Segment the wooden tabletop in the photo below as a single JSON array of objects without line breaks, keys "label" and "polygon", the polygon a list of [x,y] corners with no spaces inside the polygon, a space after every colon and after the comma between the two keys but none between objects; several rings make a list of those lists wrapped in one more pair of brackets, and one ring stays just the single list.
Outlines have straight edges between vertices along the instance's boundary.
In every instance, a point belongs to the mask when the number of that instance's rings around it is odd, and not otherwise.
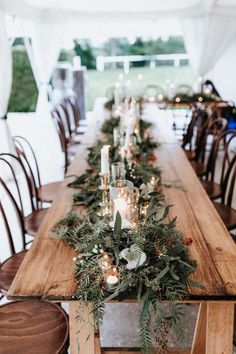
[{"label": "wooden tabletop", "polygon": [[[161,147],[156,152],[159,164],[162,168],[162,180],[178,180],[182,183],[186,190],[171,188],[164,188],[165,201],[173,206],[170,211],[170,217],[177,216],[177,228],[187,236],[191,236],[193,240],[190,250],[192,256],[197,262],[197,269],[192,277],[202,283],[206,287],[202,289],[189,289],[189,300],[236,300],[236,247],[233,241],[203,188],[180,146],[167,129],[160,126],[154,130],[156,136],[159,136],[162,143]],[[72,300],[77,284],[74,275],[73,264],[74,250],[70,247],[65,245],[63,241],[55,240],[50,237],[51,227],[69,211],[72,205],[72,197],[74,190],[67,187],[68,182],[74,178],[68,177],[62,183],[57,196],[41,226],[35,239],[16,276],[8,292],[9,299],[25,299]],[[79,149],[76,157],[69,169],[68,174],[81,174],[86,167],[86,145],[82,145]]]}]

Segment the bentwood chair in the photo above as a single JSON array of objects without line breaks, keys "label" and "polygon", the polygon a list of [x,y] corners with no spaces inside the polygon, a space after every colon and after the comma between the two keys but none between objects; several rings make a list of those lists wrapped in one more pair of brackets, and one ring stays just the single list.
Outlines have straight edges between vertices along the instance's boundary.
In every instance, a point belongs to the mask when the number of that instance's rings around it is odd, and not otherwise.
[{"label": "bentwood chair", "polygon": [[[68,321],[68,317],[61,307],[55,304],[42,301],[38,302],[22,301],[24,302],[11,302],[5,305],[0,306],[0,354],[10,354],[14,353],[21,354],[33,354],[37,353],[48,354],[66,354],[68,347],[68,337],[69,330]],[[6,295],[24,258],[27,254],[25,238],[26,231],[24,225],[24,220],[21,212],[10,190],[4,181],[0,177],[0,193],[1,197],[0,204],[0,215],[7,240],[9,252],[8,256],[0,265],[0,299]],[[20,251],[15,251],[18,247]],[[3,238],[0,243],[3,244]],[[3,237],[3,230],[1,235]]]},{"label": "bentwood chair", "polygon": [[165,92],[163,88],[161,86],[157,85],[153,85],[149,84],[151,85],[147,85],[145,89],[144,98],[147,102],[153,102],[162,103],[164,100],[165,96]]},{"label": "bentwood chair", "polygon": [[221,202],[213,202],[214,205],[217,211],[221,217],[226,226],[229,231],[236,229],[236,210],[232,208],[232,204],[235,184],[236,174],[236,154],[234,154],[234,156],[230,163],[228,167],[223,181],[221,197],[220,198]]},{"label": "bentwood chair", "polygon": [[[217,199],[221,197],[227,184],[227,180],[225,180],[230,163],[233,158],[235,153],[233,153],[232,147],[234,147],[236,143],[236,130],[229,130],[222,133],[216,140],[213,145],[211,154],[209,156],[207,164],[205,179],[201,181],[201,182],[209,197],[213,200]],[[219,177],[219,183],[216,182],[216,170],[218,171]]]},{"label": "bentwood chair", "polygon": [[214,143],[221,133],[224,132],[227,126],[227,120],[223,118],[217,118],[209,124],[210,123],[206,122],[204,127],[203,127],[196,151],[196,155],[195,158],[190,161],[192,166],[196,173],[198,177],[202,178],[207,172],[206,154],[207,150],[206,149],[208,141],[208,138],[211,137],[211,142],[209,155],[208,159],[212,159],[211,158],[214,148]]},{"label": "bentwood chair", "polygon": [[[24,226],[25,233],[31,236],[35,236],[49,208],[43,209],[39,208],[38,202],[35,196],[36,194],[36,187],[34,183],[34,180],[30,179],[28,175],[24,165],[21,161],[19,157],[9,153],[2,153],[0,156],[0,170],[8,172],[10,177],[8,183],[8,187],[18,207],[22,215]],[[26,241],[24,245],[26,245]]]},{"label": "bentwood chair", "polygon": [[[192,115],[186,134],[183,138],[183,142],[182,146],[186,155],[186,157],[190,160],[192,160],[197,159],[199,154],[200,154],[205,131],[206,128],[208,123],[209,117],[206,111],[196,108]],[[196,134],[194,134],[195,127],[197,127],[197,129]]]},{"label": "bentwood chair", "polygon": [[50,203],[54,200],[57,193],[60,187],[61,182],[60,181],[47,184],[43,185],[41,183],[41,179],[37,160],[33,149],[30,143],[24,137],[18,136],[14,136],[13,139],[15,146],[17,154],[23,165],[24,165],[30,179],[36,187],[35,190],[36,195],[35,195],[37,202],[43,202]]},{"label": "bentwood chair", "polygon": [[56,130],[59,140],[60,141],[61,149],[64,155],[64,174],[66,174],[72,155],[69,154],[69,146],[68,141],[66,137],[66,134],[64,126],[62,122],[59,114],[57,109],[55,107],[51,112],[51,114]]},{"label": "bentwood chair", "polygon": [[72,128],[72,134],[79,135],[84,133],[86,130],[86,122],[83,122],[81,118],[81,115],[79,107],[76,99],[75,96],[70,95],[64,99],[64,102],[67,108],[68,113],[70,118]]},{"label": "bentwood chair", "polygon": [[189,158],[190,156],[191,158],[190,153],[193,154],[194,152],[194,150],[192,148],[193,143],[194,129],[197,123],[199,116],[198,108],[194,105],[191,110],[191,118],[186,130],[185,131],[183,134],[182,141],[182,146],[187,156],[189,153]]},{"label": "bentwood chair", "polygon": [[[0,298],[2,298],[7,292],[27,252],[26,248],[26,233],[24,225],[24,221],[20,210],[11,192],[7,186],[0,177],[0,191],[1,195],[0,206],[0,216],[7,239],[8,248],[9,250],[10,256],[1,263],[0,264]],[[20,235],[19,245],[21,242],[20,252],[16,252],[16,247],[14,243],[14,238],[12,232],[14,227],[14,233],[19,230],[19,234],[18,239]],[[8,220],[10,220],[11,215],[11,220],[17,222],[17,228],[9,223]],[[3,244],[3,239],[1,239],[1,244]],[[2,231],[1,237],[3,237],[3,233]]]},{"label": "bentwood chair", "polygon": [[64,127],[65,132],[66,136],[67,142],[69,145],[73,145],[80,144],[81,140],[81,139],[79,136],[79,135],[72,124],[73,123],[71,120],[67,104],[66,105],[66,101],[64,101],[57,105],[56,109],[59,115],[61,121]]},{"label": "bentwood chair", "polygon": [[68,317],[64,310],[57,304],[44,301],[21,301],[19,302],[11,302],[0,306],[0,354],[66,354],[69,343],[69,332]]}]

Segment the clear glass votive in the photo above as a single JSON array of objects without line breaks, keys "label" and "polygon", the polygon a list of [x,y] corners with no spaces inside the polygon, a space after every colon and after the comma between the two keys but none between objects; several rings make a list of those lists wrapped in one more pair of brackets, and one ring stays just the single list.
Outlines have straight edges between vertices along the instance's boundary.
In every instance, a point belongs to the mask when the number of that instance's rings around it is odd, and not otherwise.
[{"label": "clear glass votive", "polygon": [[100,215],[103,217],[111,218],[112,214],[112,203],[109,201],[104,201],[100,203],[99,202],[100,210]]},{"label": "clear glass votive", "polygon": [[125,164],[122,162],[114,162],[111,167],[112,171],[112,179],[113,181],[120,180],[125,180]]},{"label": "clear glass votive", "polygon": [[138,204],[140,196],[139,188],[135,187],[133,187],[132,203],[134,207],[135,206]]},{"label": "clear glass votive", "polygon": [[140,217],[146,218],[147,214],[147,210],[149,206],[149,201],[145,201],[141,203],[140,206]]},{"label": "clear glass votive", "polygon": [[133,190],[134,186],[132,182],[127,180],[116,180],[111,182],[109,186],[110,196],[110,200],[112,204],[113,208],[113,221],[115,221],[116,215],[118,211],[121,214],[122,224],[125,227],[131,225],[131,212],[133,196]]},{"label": "clear glass votive", "polygon": [[109,269],[105,272],[104,279],[104,286],[106,290],[106,291],[111,292],[115,291],[115,290],[119,284],[119,272],[116,266],[113,266],[113,267]]}]

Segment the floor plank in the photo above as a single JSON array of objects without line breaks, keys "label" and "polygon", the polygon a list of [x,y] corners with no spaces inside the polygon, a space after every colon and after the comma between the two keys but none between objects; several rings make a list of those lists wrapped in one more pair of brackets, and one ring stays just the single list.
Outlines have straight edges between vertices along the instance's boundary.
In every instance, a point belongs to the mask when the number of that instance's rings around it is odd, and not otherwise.
[{"label": "floor plank", "polygon": [[[135,351],[133,350],[129,351],[128,349],[122,350],[117,349],[119,350],[112,349],[114,350],[102,350],[102,354],[143,354],[139,351]],[[168,350],[167,354],[190,354],[191,351],[190,348],[177,349],[173,348]],[[153,350],[153,354],[155,353]]]}]

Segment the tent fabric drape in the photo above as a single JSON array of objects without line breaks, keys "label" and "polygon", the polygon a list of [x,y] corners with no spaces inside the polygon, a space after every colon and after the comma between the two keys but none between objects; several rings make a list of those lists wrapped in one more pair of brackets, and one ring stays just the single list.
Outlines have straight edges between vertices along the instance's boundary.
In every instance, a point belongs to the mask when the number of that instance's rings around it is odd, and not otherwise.
[{"label": "tent fabric drape", "polygon": [[[35,129],[39,129],[38,143],[41,147],[39,156],[38,157],[39,167],[41,166],[41,162],[49,159],[50,168],[42,170],[42,182],[45,183],[51,181],[51,171],[58,168],[58,165],[62,164],[63,156],[50,160],[50,156],[53,156],[53,151],[61,151],[60,144],[52,119],[50,111],[52,106],[48,100],[48,86],[59,56],[61,48],[63,44],[63,36],[64,28],[63,24],[42,21],[34,23],[34,30],[31,37],[31,40],[25,38],[25,44],[28,55],[37,86],[39,91],[36,110],[35,123]],[[45,144],[45,141],[50,142],[50,144]]]},{"label": "tent fabric drape", "polygon": [[63,43],[63,36],[64,28],[63,24],[56,23],[52,22],[39,22],[35,24],[35,29],[34,33],[32,37],[32,45],[26,45],[26,47],[31,65],[37,85],[39,92],[37,106],[37,112],[45,114],[45,107],[48,101],[47,96],[47,87],[49,83],[55,66]]},{"label": "tent fabric drape", "polygon": [[210,71],[225,52],[235,38],[236,36],[236,25],[235,16],[231,16],[222,14],[208,14],[201,16],[197,16],[189,18],[181,19],[181,22],[183,30],[183,36],[185,41],[186,49],[189,55],[191,65],[198,75],[203,76]]},{"label": "tent fabric drape", "polygon": [[1,79],[0,82],[0,153],[5,152],[9,152],[14,153],[14,148],[12,140],[6,118],[7,110],[11,91],[12,79],[12,56],[11,49],[6,29],[5,21],[5,17],[4,13],[0,10],[0,75]]}]

